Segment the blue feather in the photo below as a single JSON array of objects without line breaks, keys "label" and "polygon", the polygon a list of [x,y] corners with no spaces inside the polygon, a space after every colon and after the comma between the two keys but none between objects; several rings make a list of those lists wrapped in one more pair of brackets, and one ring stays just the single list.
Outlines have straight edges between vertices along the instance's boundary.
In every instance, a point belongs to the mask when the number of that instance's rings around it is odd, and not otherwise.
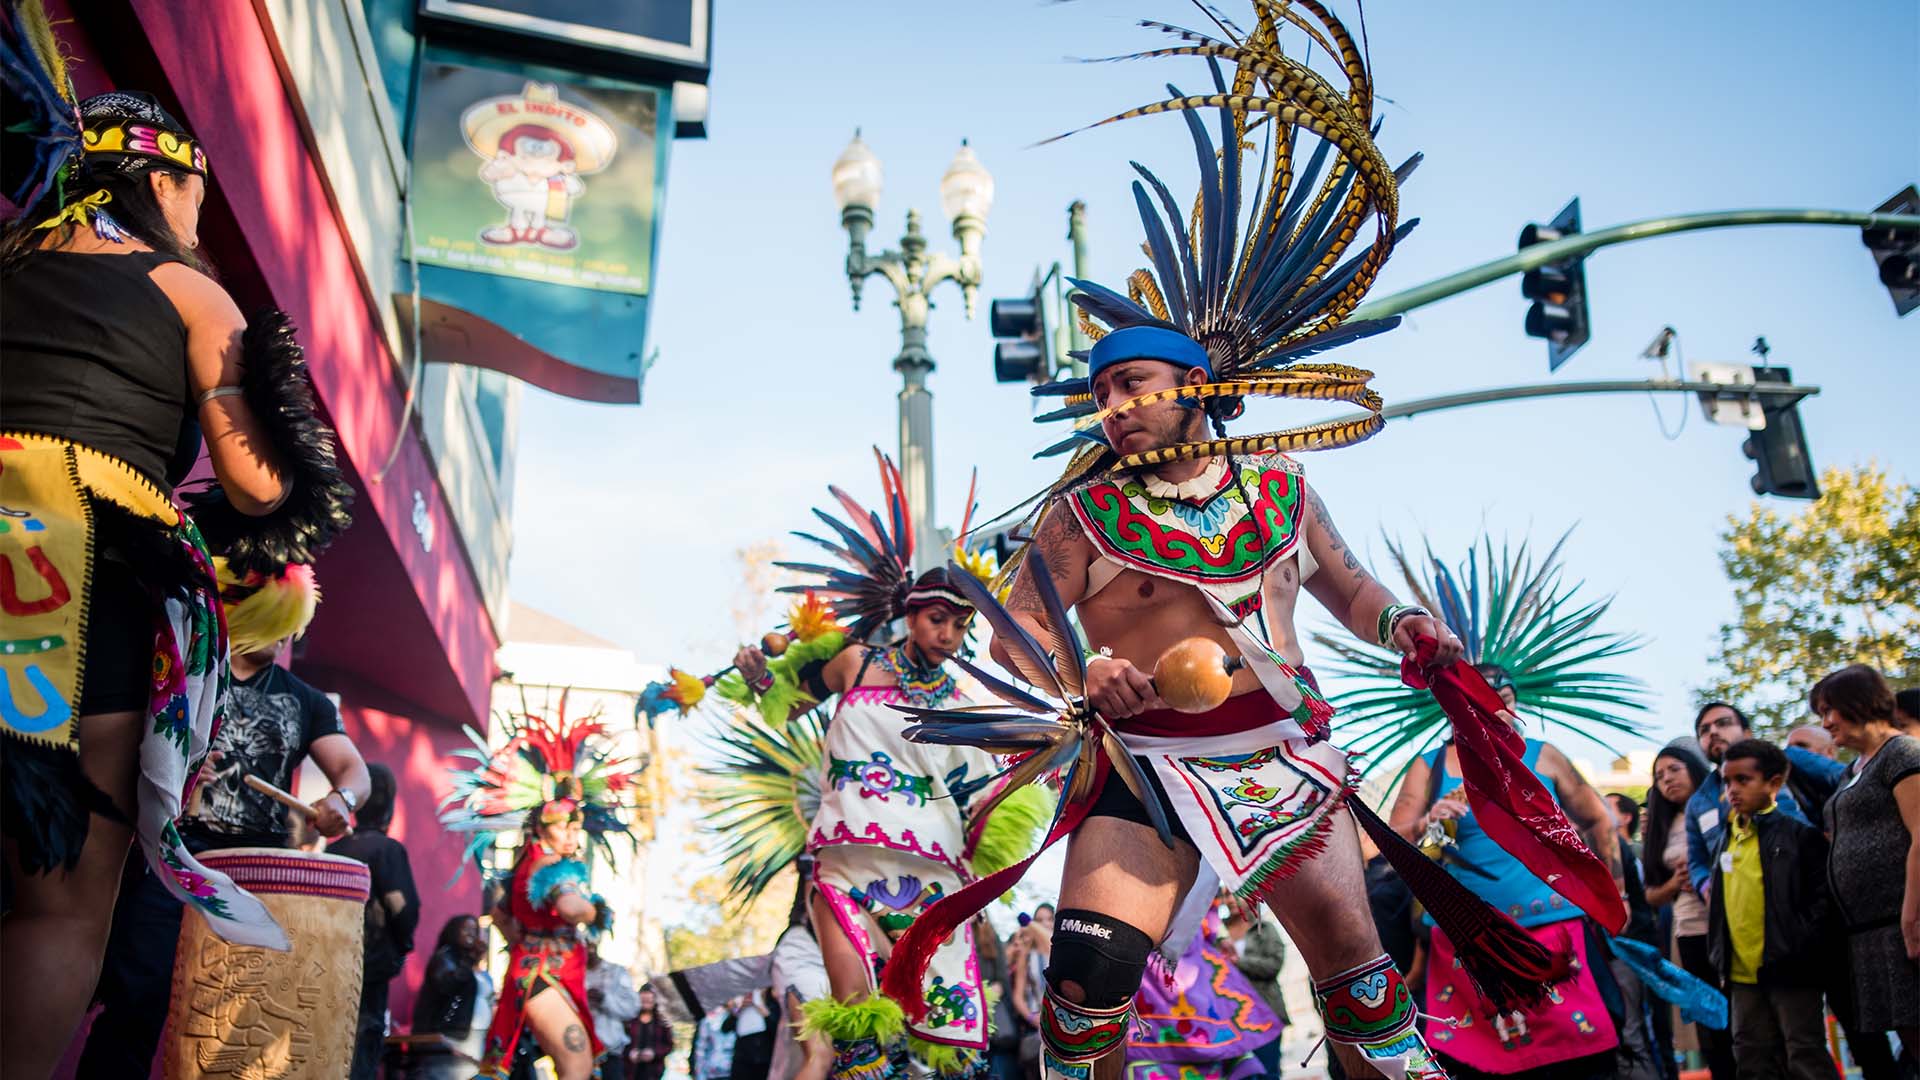
[{"label": "blue feather", "polygon": [[1265,369],[1287,365],[1332,348],[1386,331],[1400,324],[1401,316],[1396,315],[1384,318],[1345,323],[1333,330],[1321,334],[1301,344],[1264,358],[1258,363],[1257,368]]},{"label": "blue feather", "polygon": [[[1211,140],[1196,110],[1189,109],[1180,111],[1193,141],[1198,165],[1201,211],[1199,224],[1203,247],[1201,254],[1201,295],[1193,302],[1201,319],[1206,319],[1219,310],[1217,291],[1222,285],[1218,268],[1222,258],[1218,249],[1221,239],[1219,228],[1221,191],[1218,160]],[[1176,98],[1185,96],[1175,87],[1168,83],[1168,90]]]},{"label": "blue feather", "polygon": [[563,858],[533,872],[528,878],[526,890],[526,900],[533,906],[537,908],[550,903],[558,891],[569,884],[584,893],[589,881],[589,870],[585,863],[575,859]]},{"label": "blue feather", "polygon": [[1108,446],[1106,439],[1100,428],[1096,427],[1077,431],[1033,455],[1035,459],[1058,455],[1070,451],[1081,449],[1090,444]]},{"label": "blue feather", "polygon": [[1113,327],[1123,327],[1151,321],[1155,318],[1151,312],[1122,295],[1104,286],[1070,277],[1067,282],[1076,290],[1072,297],[1073,302],[1092,317]]},{"label": "blue feather", "polygon": [[1097,407],[1094,403],[1089,401],[1040,414],[1034,417],[1035,423],[1049,423],[1062,420],[1079,419],[1090,415],[1097,411]]},{"label": "blue feather", "polygon": [[33,48],[21,35],[11,3],[0,18],[0,83],[27,106],[31,118],[15,123],[7,134],[29,134],[33,147],[33,165],[25,171],[20,184],[7,195],[16,206],[27,211],[39,202],[67,162],[82,152],[82,142],[76,107],[66,99]]},{"label": "blue feather", "polygon": [[1173,322],[1182,327],[1192,327],[1185,287],[1181,281],[1175,255],[1170,249],[1172,243],[1158,213],[1154,209],[1141,182],[1136,180],[1131,186],[1146,233],[1147,248],[1153,260]]},{"label": "blue feather", "polygon": [[[1132,166],[1154,191],[1156,198],[1164,211],[1166,220],[1171,226],[1183,269],[1182,294],[1189,298],[1188,307],[1190,312],[1199,299],[1200,277],[1191,242],[1186,230],[1186,218],[1176,203],[1167,187],[1156,175],[1137,162],[1131,162]],[[1192,323],[1183,324],[1191,328]]]},{"label": "blue feather", "polygon": [[1086,378],[1070,378],[1033,386],[1030,390],[1030,395],[1035,397],[1066,396],[1091,393],[1091,386]]}]

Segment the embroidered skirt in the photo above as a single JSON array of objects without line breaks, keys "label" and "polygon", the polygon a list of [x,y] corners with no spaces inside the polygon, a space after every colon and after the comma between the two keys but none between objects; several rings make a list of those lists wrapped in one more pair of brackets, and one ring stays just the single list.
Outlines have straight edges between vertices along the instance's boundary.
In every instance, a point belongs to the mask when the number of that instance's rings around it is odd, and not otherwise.
[{"label": "embroidered skirt", "polygon": [[[891,952],[892,943],[927,907],[965,884],[954,870],[928,860],[881,846],[842,844],[818,849],[814,882],[832,910],[836,921],[866,962],[870,990],[877,990],[879,970]],[[928,1010],[925,1020],[908,1023],[909,1034],[930,1043],[982,1050],[987,1046],[988,1014],[970,922],[962,925],[936,952],[921,987]]]},{"label": "embroidered skirt", "polygon": [[1425,1034],[1434,1050],[1475,1070],[1495,1074],[1514,1074],[1610,1051],[1619,1045],[1618,1033],[1590,968],[1584,922],[1574,919],[1528,928],[1528,933],[1550,950],[1565,951],[1572,957],[1573,976],[1549,989],[1549,999],[1527,1012],[1496,1016],[1481,999],[1456,958],[1454,945],[1442,930],[1434,929],[1425,990]]}]

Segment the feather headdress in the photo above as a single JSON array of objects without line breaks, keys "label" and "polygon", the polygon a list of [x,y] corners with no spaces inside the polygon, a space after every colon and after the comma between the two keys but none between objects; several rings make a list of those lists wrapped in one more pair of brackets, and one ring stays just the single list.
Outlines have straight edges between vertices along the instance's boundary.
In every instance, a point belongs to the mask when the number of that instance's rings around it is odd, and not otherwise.
[{"label": "feather headdress", "polygon": [[497,834],[526,828],[537,822],[578,816],[594,848],[607,852],[613,835],[633,836],[620,814],[631,807],[640,767],[633,759],[615,757],[606,740],[604,726],[595,718],[569,719],[564,694],[553,718],[526,713],[499,716],[504,742],[496,749],[490,749],[484,736],[469,727],[465,729],[474,746],[454,754],[474,763],[472,767],[451,769],[452,789],[441,803],[441,824],[450,832],[468,835],[465,855],[476,862]]},{"label": "feather headdress", "polygon": [[39,204],[49,187],[59,181],[67,165],[82,152],[82,121],[78,100],[59,44],[41,0],[25,0],[0,7],[0,90],[4,90],[9,121],[6,135],[25,139],[18,154],[9,145],[5,169],[7,198],[23,210]]},{"label": "feather headdress", "polygon": [[[913,571],[914,527],[899,468],[877,448],[873,451],[879,467],[884,512],[868,510],[835,485],[828,489],[848,516],[844,521],[817,507],[813,513],[832,530],[838,541],[806,532],[793,533],[833,555],[842,566],[782,561],[774,565],[815,579],[805,584],[782,586],[779,592],[816,595],[826,600],[852,641],[867,642],[923,599],[942,601],[958,606],[972,606],[952,589],[933,584],[916,591]],[[958,547],[963,550],[975,506],[975,489],[970,489]],[[984,565],[977,560],[969,560],[971,567]]]},{"label": "feather headdress", "polygon": [[[1580,598],[1581,582],[1565,583],[1560,555],[1568,534],[1564,534],[1537,563],[1525,543],[1496,549],[1488,536],[1452,570],[1428,547],[1422,560],[1411,559],[1398,543],[1387,544],[1414,601],[1434,612],[1462,641],[1467,662],[1504,667],[1512,675],[1518,716],[1541,720],[1602,744],[1601,734],[1637,734],[1643,726],[1630,715],[1648,709],[1645,684],[1629,675],[1606,669],[1605,663],[1642,647],[1642,638],[1597,629],[1613,598]],[[1362,681],[1365,685],[1330,697],[1340,712],[1346,743],[1372,765],[1401,759],[1403,752],[1422,753],[1446,735],[1448,720],[1432,694],[1403,684],[1400,655],[1361,644],[1349,636],[1314,633],[1315,643],[1340,657],[1329,673]]]},{"label": "feather headdress", "polygon": [[882,495],[882,511],[869,511],[836,485],[827,488],[847,515],[845,521],[817,507],[813,513],[832,530],[839,542],[802,531],[793,534],[816,545],[835,557],[843,566],[781,561],[774,565],[817,579],[807,585],[783,586],[779,591],[789,593],[814,593],[827,601],[853,641],[866,641],[905,613],[907,596],[913,581],[914,527],[899,469],[877,447],[874,452],[879,467]]},{"label": "feather headdress", "polygon": [[[1362,441],[1380,429],[1380,399],[1367,385],[1372,373],[1307,358],[1393,327],[1399,318],[1347,322],[1395,245],[1416,223],[1398,223],[1398,186],[1419,162],[1418,154],[1392,170],[1374,142],[1373,87],[1362,50],[1338,19],[1316,0],[1257,0],[1255,29],[1245,34],[1202,4],[1220,37],[1152,21],[1141,24],[1179,39],[1179,45],[1111,59],[1198,57],[1207,60],[1214,92],[1190,95],[1169,84],[1167,99],[1117,114],[1090,127],[1163,112],[1181,112],[1191,135],[1199,170],[1199,190],[1189,210],[1154,173],[1137,164],[1133,189],[1152,266],[1130,275],[1124,293],[1090,282],[1073,281],[1082,326],[1096,342],[1091,358],[1100,367],[1103,340],[1119,332],[1168,325],[1201,348],[1178,358],[1135,352],[1123,358],[1156,358],[1206,368],[1207,380],[1100,410],[1092,400],[1090,378],[1062,380],[1035,388],[1035,395],[1066,397],[1066,405],[1037,419],[1075,421],[1076,432],[1043,455],[1078,450],[1057,490],[1097,471],[1230,453],[1325,449]],[[1107,447],[1098,424],[1109,412],[1175,399],[1208,410],[1219,437],[1121,457]],[[1370,416],[1227,439],[1222,426],[1252,396],[1352,402],[1370,411]],[[1295,28],[1336,61],[1344,87],[1280,50],[1282,32]],[[1348,254],[1372,222],[1373,240],[1356,254]],[[1209,110],[1217,118],[1217,143],[1201,116]],[[1245,166],[1248,155],[1259,157],[1251,176]],[[1304,154],[1303,135],[1318,143]]]}]

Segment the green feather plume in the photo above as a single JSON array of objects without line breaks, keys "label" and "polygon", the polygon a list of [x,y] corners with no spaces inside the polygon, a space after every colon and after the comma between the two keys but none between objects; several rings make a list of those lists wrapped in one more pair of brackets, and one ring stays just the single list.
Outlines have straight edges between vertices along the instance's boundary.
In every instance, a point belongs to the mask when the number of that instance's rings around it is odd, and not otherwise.
[{"label": "green feather plume", "polygon": [[742,710],[715,736],[718,752],[715,763],[699,770],[710,781],[715,812],[709,822],[720,838],[723,858],[729,870],[730,895],[744,905],[756,900],[779,872],[804,852],[810,822],[819,807],[824,770],[824,719],[816,709],[775,725],[756,713]]},{"label": "green feather plume", "polygon": [[908,1046],[910,1054],[939,1077],[958,1077],[970,1073],[977,1064],[979,1052],[956,1046],[932,1043],[915,1036],[908,1036]]},{"label": "green feather plume", "polygon": [[985,877],[1009,866],[1028,855],[1038,843],[1041,833],[1053,819],[1056,799],[1053,790],[1041,784],[1031,784],[1012,791],[996,806],[983,825],[973,849],[970,865],[976,877]]},{"label": "green feather plume", "polygon": [[[1468,662],[1498,664],[1513,675],[1519,718],[1565,729],[1615,754],[1608,736],[1640,734],[1644,724],[1632,715],[1649,709],[1644,682],[1610,668],[1611,662],[1644,646],[1644,638],[1598,628],[1613,599],[1586,600],[1578,596],[1584,582],[1565,583],[1560,555],[1569,531],[1537,562],[1523,541],[1516,549],[1504,541],[1497,551],[1487,535],[1456,569],[1449,569],[1428,546],[1419,567],[1396,542],[1388,541],[1389,552],[1402,572],[1410,597],[1446,623],[1463,642]],[[1368,771],[1396,761],[1396,779],[1411,759],[1441,742],[1449,724],[1431,693],[1401,683],[1399,654],[1356,642],[1352,637],[1315,632],[1315,644],[1338,657],[1324,672],[1361,684],[1328,697],[1338,710],[1337,725],[1345,747],[1360,754]]]},{"label": "green feather plume", "polygon": [[774,684],[767,692],[756,694],[737,673],[731,673],[715,681],[714,693],[726,700],[744,708],[757,709],[766,723],[777,727],[783,725],[796,709],[814,706],[820,703],[801,683],[801,671],[812,663],[828,661],[845,648],[846,638],[843,631],[833,630],[821,634],[811,641],[794,640],[782,656],[768,659],[767,668]]},{"label": "green feather plume", "polygon": [[884,1045],[898,1038],[905,1030],[904,1013],[900,1005],[888,998],[875,994],[859,1002],[842,1003],[830,997],[811,1000],[803,1003],[801,1032],[802,1038],[810,1038],[816,1033],[826,1035],[830,1040],[839,1041],[874,1038]]}]

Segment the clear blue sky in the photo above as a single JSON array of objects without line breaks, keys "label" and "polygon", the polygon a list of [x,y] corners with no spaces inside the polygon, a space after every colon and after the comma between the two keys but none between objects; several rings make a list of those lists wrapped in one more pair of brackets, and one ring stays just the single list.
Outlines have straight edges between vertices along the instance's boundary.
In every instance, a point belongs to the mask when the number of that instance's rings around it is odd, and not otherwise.
[{"label": "clear blue sky", "polygon": [[[631,647],[645,660],[711,671],[732,651],[737,549],[805,526],[828,481],[871,496],[870,444],[895,445],[897,318],[884,280],[868,281],[866,310],[851,312],[828,170],[858,124],[887,168],[875,242],[897,236],[912,205],[947,248],[936,183],[963,136],[998,180],[978,320],[964,322],[958,291],[942,292],[932,322],[940,523],[955,525],[970,468],[981,468],[983,505],[994,511],[1044,485],[1057,468],[1029,457],[1053,437],[1030,423],[1025,391],[992,382],[986,299],[1023,292],[1035,266],[1066,258],[1065,205],[1087,200],[1096,277],[1115,284],[1142,262],[1125,161],[1140,159],[1186,198],[1193,191],[1191,147],[1176,117],[1139,119],[1034,150],[1038,140],[1153,98],[1166,80],[1197,89],[1208,81],[1197,61],[1088,66],[1065,61],[1155,46],[1135,18],[1199,21],[1182,2],[761,3],[719,6],[710,140],[674,146],[652,335],[661,355],[639,408],[595,407],[530,390],[521,433],[513,581],[515,597]],[[1920,8],[1899,0],[1814,9],[1782,2],[1369,4],[1367,25],[1389,159],[1424,150],[1426,162],[1402,193],[1403,213],[1424,221],[1390,261],[1377,296],[1510,252],[1519,229],[1580,194],[1589,229],[1667,213],[1734,207],[1872,208],[1920,174]],[[1577,524],[1565,554],[1570,576],[1617,597],[1610,626],[1652,639],[1630,665],[1656,691],[1655,730],[1680,730],[1732,601],[1715,557],[1718,529],[1751,501],[1739,431],[1704,424],[1690,398],[1659,401],[1671,441],[1646,396],[1547,400],[1396,421],[1368,444],[1305,459],[1344,533],[1383,570],[1382,531],[1456,555],[1482,531],[1545,542]],[[1760,333],[1797,378],[1825,389],[1801,408],[1820,466],[1876,461],[1911,480],[1919,457],[1920,315],[1898,321],[1854,229],[1765,228],[1703,233],[1602,251],[1587,264],[1595,336],[1558,378],[1636,378],[1656,374],[1637,354],[1664,324],[1677,326],[1687,358],[1741,362]],[[1414,313],[1405,327],[1336,356],[1375,369],[1387,400],[1547,379],[1544,344],[1521,334],[1525,306],[1512,279]],[[1267,404],[1247,419],[1279,427],[1316,416]],[[1335,7],[1357,29],[1353,3]]]}]

